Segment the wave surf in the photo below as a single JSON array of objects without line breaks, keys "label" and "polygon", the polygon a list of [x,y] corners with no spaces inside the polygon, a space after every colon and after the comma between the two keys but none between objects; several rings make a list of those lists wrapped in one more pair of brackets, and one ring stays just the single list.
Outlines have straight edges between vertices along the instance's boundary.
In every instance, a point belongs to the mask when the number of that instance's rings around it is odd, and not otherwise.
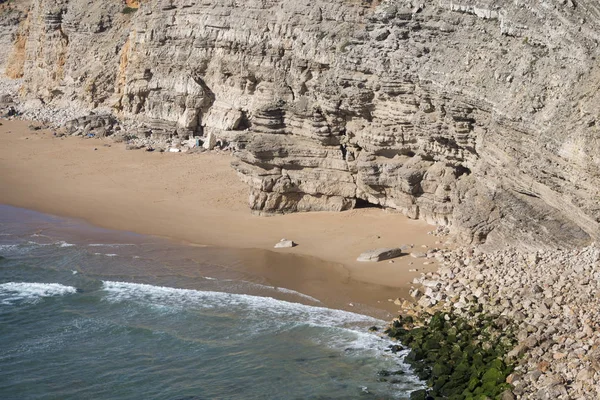
[{"label": "wave surf", "polygon": [[0,284],[0,304],[11,305],[17,302],[35,303],[46,297],[60,296],[69,294],[73,294],[77,292],[77,288],[56,283],[15,282],[10,282],[6,283]]}]

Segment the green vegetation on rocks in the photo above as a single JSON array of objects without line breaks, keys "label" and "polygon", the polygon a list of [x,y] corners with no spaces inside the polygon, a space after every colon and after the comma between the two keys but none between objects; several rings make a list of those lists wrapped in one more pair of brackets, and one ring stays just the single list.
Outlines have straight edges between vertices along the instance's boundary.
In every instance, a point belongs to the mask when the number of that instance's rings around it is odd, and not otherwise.
[{"label": "green vegetation on rocks", "polygon": [[411,350],[404,360],[411,366],[418,377],[426,382],[430,388],[413,392],[410,400],[425,399],[450,399],[454,400],[465,399],[497,399],[511,386],[506,383],[506,378],[514,369],[513,365],[504,363],[505,356],[517,342],[506,318],[487,316],[483,314],[476,315],[469,319],[445,312],[437,312],[425,321],[422,326],[417,326],[413,317],[398,317],[384,333],[399,340]]},{"label": "green vegetation on rocks", "polygon": [[123,14],[130,14],[134,13],[139,9],[132,7],[124,7],[122,11]]}]

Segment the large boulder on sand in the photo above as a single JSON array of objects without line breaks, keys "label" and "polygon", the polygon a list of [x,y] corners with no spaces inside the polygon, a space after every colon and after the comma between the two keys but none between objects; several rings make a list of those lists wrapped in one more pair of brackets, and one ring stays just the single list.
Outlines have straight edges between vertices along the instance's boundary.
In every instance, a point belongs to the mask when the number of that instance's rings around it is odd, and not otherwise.
[{"label": "large boulder on sand", "polygon": [[366,262],[376,262],[393,258],[395,258],[401,255],[405,247],[399,247],[397,248],[383,248],[372,250],[367,251],[361,254],[357,259],[357,261]]}]

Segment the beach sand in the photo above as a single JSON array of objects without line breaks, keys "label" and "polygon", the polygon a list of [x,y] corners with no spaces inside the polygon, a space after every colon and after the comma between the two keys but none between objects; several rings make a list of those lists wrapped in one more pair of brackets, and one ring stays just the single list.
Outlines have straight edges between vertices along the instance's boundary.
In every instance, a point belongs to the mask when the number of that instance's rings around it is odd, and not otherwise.
[{"label": "beach sand", "polygon": [[[389,262],[361,263],[355,260],[360,253],[370,249],[411,245],[419,252],[427,250],[422,246],[441,247],[436,236],[426,234],[434,228],[422,221],[411,220],[400,214],[375,208],[359,209],[340,213],[324,212],[290,214],[268,217],[252,215],[247,204],[249,190],[238,178],[230,165],[233,158],[228,152],[195,154],[127,151],[124,144],[105,139],[83,139],[79,137],[54,137],[50,131],[28,129],[29,122],[1,120],[0,131],[0,203],[83,220],[97,226],[165,237],[190,244],[235,249],[235,262],[222,251],[215,252],[213,262],[231,263],[232,267],[252,271],[276,285],[299,291],[318,298],[331,297],[330,304],[354,300],[393,312],[397,307],[388,299],[407,296],[412,280],[421,273],[437,268],[435,264],[423,265],[428,259],[416,259],[406,255]],[[290,249],[273,249],[274,244],[283,238],[294,240],[299,245]]]}]

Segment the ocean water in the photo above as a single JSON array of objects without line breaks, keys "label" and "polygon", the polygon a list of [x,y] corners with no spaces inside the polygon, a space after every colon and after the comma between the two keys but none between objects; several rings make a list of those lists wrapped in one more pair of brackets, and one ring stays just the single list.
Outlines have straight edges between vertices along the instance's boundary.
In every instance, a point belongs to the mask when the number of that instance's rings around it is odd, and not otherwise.
[{"label": "ocean water", "polygon": [[[178,274],[174,265],[184,260],[171,257],[163,242],[137,235],[100,230],[93,231],[74,222],[0,205],[0,399],[389,399],[405,399],[422,385],[402,362],[402,355],[389,352],[390,341],[367,331],[371,325],[383,327],[386,322],[373,317],[324,307],[319,300],[293,291],[244,280],[242,276],[220,274],[211,264],[198,267],[195,274]],[[405,372],[384,378],[378,373],[382,370]]]}]

